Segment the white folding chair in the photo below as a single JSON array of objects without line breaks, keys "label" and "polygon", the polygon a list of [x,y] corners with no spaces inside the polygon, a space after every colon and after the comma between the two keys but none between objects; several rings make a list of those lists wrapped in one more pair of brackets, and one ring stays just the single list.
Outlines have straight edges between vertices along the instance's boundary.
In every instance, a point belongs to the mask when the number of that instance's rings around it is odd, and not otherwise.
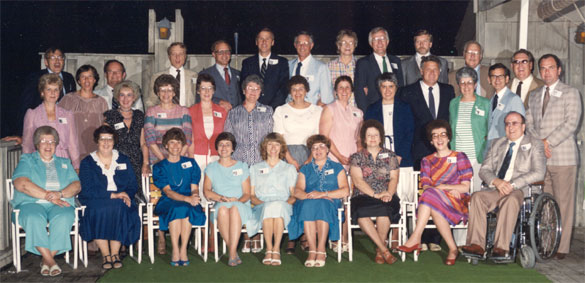
[{"label": "white folding chair", "polygon": [[[416,211],[418,207],[418,197],[419,197],[418,193],[413,194],[415,197],[414,202],[410,204],[413,224],[413,230],[416,226],[417,216]],[[417,192],[419,188],[420,176],[420,172],[416,170],[413,174],[413,183],[416,187],[415,188]],[[454,225],[450,225],[450,229],[467,229],[468,225],[461,222],[461,223]],[[435,229],[437,225],[428,223],[425,225],[425,229],[429,228],[431,229]],[[413,253],[414,257],[414,261],[417,262],[419,254],[416,252]],[[473,178],[470,183],[470,188],[474,187],[473,186]],[[432,216],[428,219],[432,221]]]},{"label": "white folding chair", "polygon": [[[6,190],[9,208],[14,216],[14,222],[11,221],[11,232],[12,242],[13,262],[17,273],[21,271],[21,248],[20,246],[21,242],[20,238],[26,236],[26,233],[20,225],[19,218],[20,209],[13,209],[10,203],[14,195],[14,187],[11,179],[6,179]],[[80,206],[76,200],[75,215],[75,219],[70,234],[73,238],[72,244],[74,252],[73,259],[73,264],[70,263],[69,251],[66,252],[65,259],[67,264],[72,265],[73,269],[77,269],[79,259],[86,268],[88,263],[87,258],[87,243],[83,244],[79,235],[79,213],[84,211],[85,206]]]},{"label": "white folding chair", "polygon": [[[150,184],[150,179],[151,175],[147,176],[142,176],[143,188],[144,195],[146,199],[146,216],[145,221],[147,226],[148,238],[148,250],[151,263],[153,265],[155,257],[154,248],[154,230],[159,230],[159,217],[154,214],[154,205],[150,201],[151,197]],[[208,253],[207,249],[208,243],[208,223],[207,219],[203,225],[193,225],[191,226],[197,230],[194,234],[195,244],[195,249],[205,262],[207,261]],[[206,218],[209,214],[207,205],[202,204]],[[204,243],[202,247],[201,241],[202,229],[206,231],[203,236]]]}]

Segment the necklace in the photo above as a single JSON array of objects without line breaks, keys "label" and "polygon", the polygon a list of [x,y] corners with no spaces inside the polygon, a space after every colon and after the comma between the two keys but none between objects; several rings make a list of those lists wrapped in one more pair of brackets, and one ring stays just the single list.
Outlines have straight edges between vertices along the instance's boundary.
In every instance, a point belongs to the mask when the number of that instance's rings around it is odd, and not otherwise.
[{"label": "necklace", "polygon": [[[174,175],[170,173],[168,174],[170,175],[172,180],[174,184],[177,188],[181,186],[183,182],[183,176],[182,171],[184,170],[173,170],[176,172],[180,172],[181,176],[180,182],[178,184],[177,182]],[[181,163],[179,162],[181,161],[177,162],[177,164]]]}]

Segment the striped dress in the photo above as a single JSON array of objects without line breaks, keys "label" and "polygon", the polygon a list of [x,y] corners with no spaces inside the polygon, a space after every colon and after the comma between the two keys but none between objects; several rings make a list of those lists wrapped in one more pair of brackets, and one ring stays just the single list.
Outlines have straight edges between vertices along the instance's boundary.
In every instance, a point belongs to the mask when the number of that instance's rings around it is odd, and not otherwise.
[{"label": "striped dress", "polygon": [[458,114],[458,119],[455,132],[456,136],[454,138],[456,142],[456,150],[464,152],[470,160],[476,160],[475,143],[474,144],[473,133],[472,129],[471,116],[472,112],[475,101],[467,102],[461,101],[459,105]]},{"label": "striped dress", "polygon": [[457,198],[436,187],[441,184],[453,185],[458,184],[464,181],[471,181],[473,174],[473,170],[470,162],[465,153],[461,152],[452,151],[450,155],[445,157],[437,157],[433,154],[426,156],[421,162],[421,183],[424,191],[419,199],[419,205],[426,205],[443,216],[451,225],[455,225],[462,221],[466,223],[468,219],[468,204],[471,196],[468,193],[462,194]]},{"label": "striped dress", "polygon": [[[163,155],[167,157],[168,153],[162,144],[162,136],[170,129],[176,127],[182,129],[186,137],[187,145],[191,145],[192,141],[192,124],[188,108],[177,105],[171,109],[164,109],[159,105],[148,108],[146,115],[144,127],[146,144],[150,147],[151,145],[156,144]],[[155,163],[159,160],[150,149],[149,151],[149,159],[151,165]]]}]

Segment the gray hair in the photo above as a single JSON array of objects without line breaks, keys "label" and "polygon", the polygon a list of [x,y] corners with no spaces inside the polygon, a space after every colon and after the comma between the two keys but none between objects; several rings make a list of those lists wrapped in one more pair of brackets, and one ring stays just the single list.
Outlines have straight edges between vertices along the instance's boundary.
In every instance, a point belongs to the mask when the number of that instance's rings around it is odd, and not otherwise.
[{"label": "gray hair", "polygon": [[379,90],[381,86],[384,82],[390,82],[394,83],[398,88],[398,81],[395,74],[387,72],[382,74],[376,79],[376,84]]},{"label": "gray hair", "polygon": [[469,46],[469,45],[474,44],[478,46],[480,50],[480,54],[483,59],[483,48],[480,43],[474,40],[470,40],[466,42],[465,41],[464,48],[464,53],[466,52]]},{"label": "gray hair", "polygon": [[35,146],[35,149],[39,150],[38,149],[38,145],[40,144],[42,135],[52,135],[55,141],[56,145],[56,147],[59,143],[59,135],[58,133],[53,127],[45,125],[46,126],[41,126],[36,129],[33,135],[33,142]]},{"label": "gray hair", "polygon": [[310,43],[313,44],[314,42],[314,40],[313,35],[306,31],[300,31],[294,38],[294,42],[296,45],[298,37],[302,35],[308,36],[310,39]]},{"label": "gray hair", "polygon": [[456,73],[456,79],[458,86],[460,81],[460,80],[467,77],[471,78],[474,83],[477,83],[478,79],[477,73],[473,68],[465,66],[465,67],[460,68]]},{"label": "gray hair", "polygon": [[255,83],[259,85],[261,92],[263,89],[263,83],[261,78],[257,75],[253,74],[246,77],[242,83],[242,90],[245,90],[248,84],[251,83]]},{"label": "gray hair", "polygon": [[124,88],[128,88],[132,90],[134,98],[134,102],[135,101],[141,96],[141,91],[140,86],[139,86],[135,83],[134,82],[129,80],[126,80],[119,83],[114,87],[113,91],[113,95],[114,99],[119,100],[120,91]]},{"label": "gray hair", "polygon": [[381,27],[375,27],[369,32],[368,37],[368,41],[371,46],[373,38],[373,34],[379,32],[379,31],[383,31],[384,32],[387,39],[388,40],[389,40],[389,36],[388,32],[385,28]]}]

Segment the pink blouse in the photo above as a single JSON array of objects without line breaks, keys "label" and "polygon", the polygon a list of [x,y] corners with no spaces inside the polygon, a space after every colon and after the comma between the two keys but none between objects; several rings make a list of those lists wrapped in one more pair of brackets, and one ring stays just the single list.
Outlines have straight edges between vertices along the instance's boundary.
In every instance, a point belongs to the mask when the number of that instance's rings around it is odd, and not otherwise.
[{"label": "pink blouse", "polygon": [[[333,124],[329,136],[334,143],[340,153],[348,158],[357,151],[357,138],[360,124],[363,120],[363,113],[359,108],[349,105],[344,108],[338,100],[337,100],[325,107],[329,108],[333,115]],[[329,157],[334,161],[339,162],[337,158],[330,152]],[[343,166],[348,169],[346,165]]]}]

